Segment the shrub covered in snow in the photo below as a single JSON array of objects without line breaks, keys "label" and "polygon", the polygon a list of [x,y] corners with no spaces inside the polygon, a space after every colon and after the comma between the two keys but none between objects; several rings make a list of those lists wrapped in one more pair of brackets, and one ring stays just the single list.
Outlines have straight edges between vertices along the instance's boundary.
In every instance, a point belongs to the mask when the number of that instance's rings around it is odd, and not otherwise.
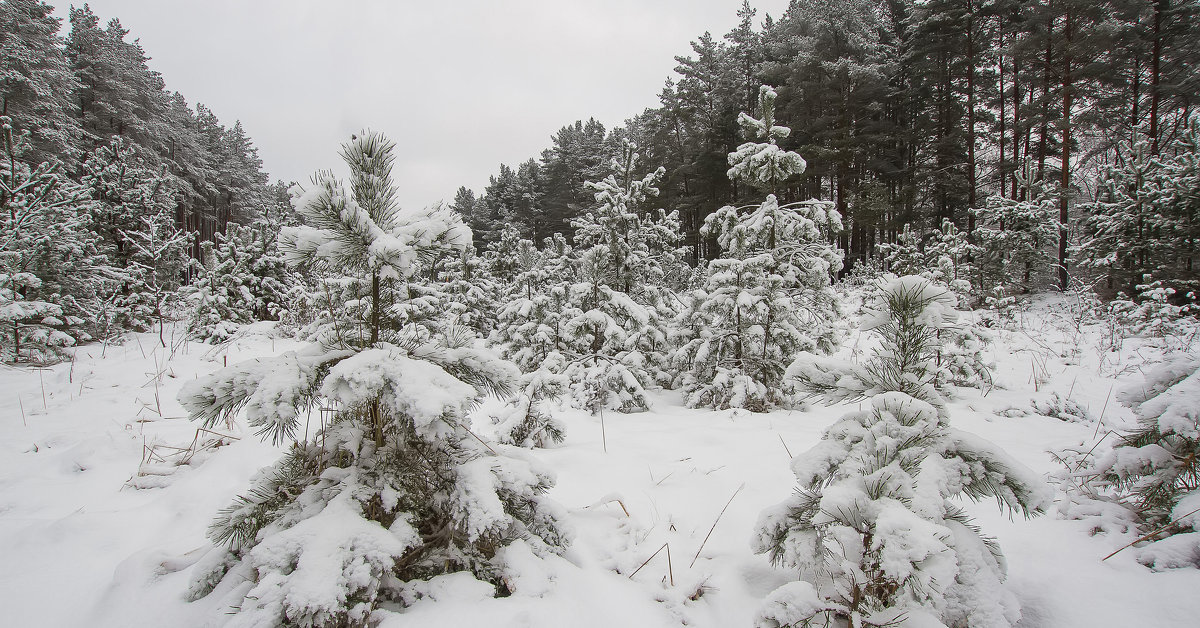
[{"label": "shrub covered in snow", "polygon": [[884,625],[895,618],[897,609],[921,609],[949,627],[1008,628],[1021,616],[1014,597],[1002,588],[1006,565],[997,545],[981,535],[953,499],[994,497],[1005,507],[1028,516],[1040,512],[1048,500],[1040,479],[986,441],[949,427],[943,401],[933,385],[935,332],[953,319],[952,303],[945,292],[920,277],[895,278],[883,287],[884,307],[867,317],[863,327],[879,331],[884,344],[865,366],[801,357],[789,370],[800,389],[832,401],[867,398],[865,408],[848,413],[826,431],[818,445],[791,461],[798,483],[796,494],[761,514],[753,549],[770,556],[773,563],[797,570],[806,582],[789,584],[772,594],[760,614],[759,626],[810,625]]},{"label": "shrub covered in snow", "polygon": [[[475,345],[471,334],[422,334],[403,324],[405,292],[393,288],[413,276],[420,260],[444,250],[462,249],[471,237],[457,216],[445,211],[405,211],[397,208],[390,176],[393,144],[380,135],[365,133],[345,145],[342,153],[351,168],[351,190],[330,176],[317,178],[318,189],[302,198],[299,210],[309,226],[285,230],[284,249],[294,264],[323,266],[326,271],[366,280],[370,286],[361,335],[332,329],[307,349],[229,367],[185,385],[178,398],[192,418],[210,425],[244,410],[248,424],[276,442],[301,437],[278,463],[261,473],[250,492],[219,513],[209,532],[216,546],[196,570],[191,597],[219,595],[224,607],[237,609],[230,625],[367,626],[382,603],[402,604],[414,597],[413,581],[452,571],[466,571],[501,588],[506,569],[498,550],[520,538],[538,553],[560,551],[565,542],[554,506],[542,495],[554,484],[551,474],[517,448],[482,442],[469,428],[470,412],[481,393],[509,391],[517,376],[516,368]],[[301,432],[303,416],[326,407],[334,411],[313,440]]]}]

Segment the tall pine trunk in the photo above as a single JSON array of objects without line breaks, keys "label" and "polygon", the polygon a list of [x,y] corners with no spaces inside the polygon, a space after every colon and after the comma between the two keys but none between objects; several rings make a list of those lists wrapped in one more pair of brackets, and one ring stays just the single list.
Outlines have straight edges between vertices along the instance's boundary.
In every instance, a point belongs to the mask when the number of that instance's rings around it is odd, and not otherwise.
[{"label": "tall pine trunk", "polygon": [[1166,0],[1156,0],[1154,4],[1153,31],[1153,39],[1151,59],[1151,72],[1149,89],[1150,95],[1150,111],[1149,134],[1151,142],[1151,155],[1156,157],[1159,153],[1159,115],[1160,93],[1160,71],[1162,51],[1162,23]]},{"label": "tall pine trunk", "polygon": [[1069,276],[1067,264],[1068,244],[1068,237],[1070,169],[1071,116],[1072,97],[1071,70],[1072,15],[1069,7],[1064,16],[1064,43],[1062,73],[1062,159],[1059,206],[1059,235],[1058,252],[1060,289],[1065,291],[1069,285]]}]

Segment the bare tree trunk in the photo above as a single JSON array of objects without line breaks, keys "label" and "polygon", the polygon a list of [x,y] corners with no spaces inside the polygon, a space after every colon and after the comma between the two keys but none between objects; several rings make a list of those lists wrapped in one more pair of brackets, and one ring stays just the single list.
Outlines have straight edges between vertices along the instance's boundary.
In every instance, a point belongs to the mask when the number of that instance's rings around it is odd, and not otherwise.
[{"label": "bare tree trunk", "polygon": [[1059,205],[1059,244],[1058,248],[1060,289],[1065,291],[1069,285],[1069,277],[1067,265],[1068,239],[1070,168],[1071,116],[1072,97],[1071,70],[1072,18],[1069,7],[1065,14],[1062,89],[1063,106],[1062,111],[1062,160]]},{"label": "bare tree trunk", "polygon": [[975,117],[975,69],[976,62],[974,48],[974,8],[968,1],[968,9],[971,13],[967,23],[967,98],[968,120],[968,212],[967,235],[969,241],[974,242],[975,215],[972,210],[976,208],[976,198],[977,190],[975,146],[976,142]]},{"label": "bare tree trunk", "polygon": [[1149,89],[1150,93],[1150,119],[1149,134],[1151,142],[1151,155],[1157,156],[1160,150],[1159,135],[1160,69],[1162,50],[1162,21],[1166,0],[1156,0],[1154,7],[1153,32],[1153,42],[1151,58],[1151,73]]},{"label": "bare tree trunk", "polygon": [[372,301],[370,342],[373,346],[379,341],[380,323],[380,276],[377,270],[372,275]]}]

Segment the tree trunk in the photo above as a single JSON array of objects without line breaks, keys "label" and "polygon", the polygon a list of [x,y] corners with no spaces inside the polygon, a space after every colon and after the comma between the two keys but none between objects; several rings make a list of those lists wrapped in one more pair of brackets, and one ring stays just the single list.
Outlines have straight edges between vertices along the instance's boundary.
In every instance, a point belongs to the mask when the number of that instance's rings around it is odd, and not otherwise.
[{"label": "tree trunk", "polygon": [[379,341],[380,325],[380,276],[377,270],[372,275],[372,301],[370,342],[373,346]]},{"label": "tree trunk", "polygon": [[1049,99],[1051,66],[1053,62],[1053,29],[1054,23],[1053,2],[1049,1],[1046,7],[1047,16],[1046,25],[1046,45],[1043,65],[1041,115],[1037,153],[1038,164],[1037,175],[1038,180],[1044,180],[1045,162],[1048,151],[1048,138],[1049,132],[1048,125],[1050,114]]},{"label": "tree trunk", "polygon": [[1069,285],[1069,277],[1067,265],[1068,239],[1070,168],[1071,116],[1072,96],[1071,71],[1072,16],[1069,7],[1064,17],[1064,38],[1062,90],[1062,160],[1059,205],[1059,243],[1058,248],[1060,289],[1065,291]]},{"label": "tree trunk", "polygon": [[1159,153],[1159,135],[1160,67],[1162,51],[1162,21],[1165,8],[1166,0],[1156,0],[1154,7],[1153,30],[1153,41],[1151,59],[1151,73],[1149,89],[1150,95],[1150,108],[1149,135],[1151,142],[1151,155],[1156,157]]},{"label": "tree trunk", "polygon": [[972,12],[967,21],[966,43],[967,47],[967,98],[968,120],[967,138],[968,142],[968,214],[967,233],[968,241],[974,242],[975,215],[972,210],[976,208],[976,165],[975,146],[976,140],[975,119],[975,80],[976,62],[974,50],[974,21],[973,8],[968,1],[968,10]]}]

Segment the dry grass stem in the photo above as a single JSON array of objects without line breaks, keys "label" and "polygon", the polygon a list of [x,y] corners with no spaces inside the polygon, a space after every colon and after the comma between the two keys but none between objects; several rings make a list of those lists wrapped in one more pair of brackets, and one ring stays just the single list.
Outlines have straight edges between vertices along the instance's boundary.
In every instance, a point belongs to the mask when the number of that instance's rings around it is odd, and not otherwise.
[{"label": "dry grass stem", "polygon": [[744,489],[746,483],[744,483],[738,487],[722,509],[702,542],[689,566],[689,568],[693,567],[699,556],[703,548],[712,534],[724,513],[733,500],[740,491]]}]

